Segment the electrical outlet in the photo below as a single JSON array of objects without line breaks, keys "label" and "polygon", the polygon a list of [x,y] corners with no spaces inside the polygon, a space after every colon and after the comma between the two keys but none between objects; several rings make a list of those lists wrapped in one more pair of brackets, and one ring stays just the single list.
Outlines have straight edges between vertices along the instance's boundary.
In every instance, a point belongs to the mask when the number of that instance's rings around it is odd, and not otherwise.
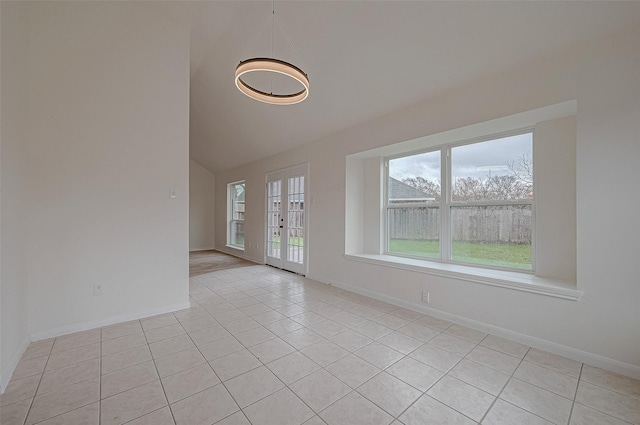
[{"label": "electrical outlet", "polygon": [[94,284],[94,296],[99,296],[103,294],[103,289],[101,284]]},{"label": "electrical outlet", "polygon": [[430,303],[430,292],[428,291],[423,291],[422,294],[422,302],[426,303]]}]

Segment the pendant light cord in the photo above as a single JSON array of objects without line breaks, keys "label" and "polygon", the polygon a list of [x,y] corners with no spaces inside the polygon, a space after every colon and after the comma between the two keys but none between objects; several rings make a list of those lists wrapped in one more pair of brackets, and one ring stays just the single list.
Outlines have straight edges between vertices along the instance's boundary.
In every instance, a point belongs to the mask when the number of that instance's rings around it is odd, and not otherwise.
[{"label": "pendant light cord", "polygon": [[[274,47],[274,39],[275,17],[275,0],[272,0],[272,15],[271,36],[271,58],[274,58],[273,45]],[[271,74],[270,79],[270,91],[272,95],[273,93],[273,77]]]},{"label": "pendant light cord", "polygon": [[302,69],[306,69],[303,64],[298,53],[292,43],[290,39],[280,24],[280,23],[276,22],[276,25],[279,27],[283,37],[288,44],[290,48],[293,53],[295,59]]},{"label": "pendant light cord", "polygon": [[[287,35],[280,23],[275,21],[275,0],[272,0],[271,33],[271,58],[274,58],[274,40],[275,30],[279,29],[283,37],[289,46],[293,54],[295,60],[301,65],[302,69],[305,69],[303,64],[298,53],[290,39]],[[269,19],[267,18],[260,29],[252,40],[250,44],[243,54],[243,58],[248,57],[249,53],[265,30],[269,23]]]},{"label": "pendant light cord", "polygon": [[268,25],[269,21],[267,17],[262,25],[260,29],[256,34],[247,48],[244,52],[242,56],[243,59],[248,57],[249,53],[254,46],[257,41],[263,33]]}]

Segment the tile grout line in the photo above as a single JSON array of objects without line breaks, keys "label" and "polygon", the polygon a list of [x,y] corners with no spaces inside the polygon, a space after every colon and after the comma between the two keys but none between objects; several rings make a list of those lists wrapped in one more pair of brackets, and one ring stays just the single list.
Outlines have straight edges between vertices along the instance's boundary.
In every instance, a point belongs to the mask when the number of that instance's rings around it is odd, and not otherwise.
[{"label": "tile grout line", "polygon": [[[266,363],[262,362],[263,361],[256,357],[257,360],[261,362],[262,366],[259,367],[265,367],[269,372],[270,373],[279,380],[284,387],[273,392],[264,397],[263,397],[244,407],[241,407],[235,399],[222,380],[221,378],[220,381],[230,395],[234,400],[240,409],[240,410],[250,423],[252,423],[244,411],[244,409],[249,407],[274,394],[286,388],[288,390],[299,400],[308,408],[309,408],[313,415],[310,419],[314,416],[318,416],[319,418],[319,414],[317,413],[303,400],[285,383],[274,373],[269,368]],[[240,376],[249,372],[256,369],[257,368],[255,368],[229,379],[234,379],[238,376]],[[295,350],[304,356],[304,354],[302,353],[296,348],[292,346]],[[240,343],[243,347],[249,351],[247,347],[243,345],[245,344]],[[281,339],[281,337],[277,335],[275,337]],[[311,361],[315,364],[316,364],[313,360],[309,359]],[[305,377],[311,375],[309,374],[304,376]],[[217,376],[217,374],[214,369],[214,374],[215,372]],[[287,318],[290,319],[289,315]],[[286,355],[281,357],[286,357]],[[304,377],[303,377],[299,379],[303,379]],[[288,354],[292,354],[294,353],[290,353]],[[260,325],[263,327],[265,326]],[[285,343],[287,343],[286,340]],[[296,305],[298,304],[293,304]]]},{"label": "tile grout line", "polygon": [[[431,396],[427,394],[427,391],[437,384],[441,379],[448,375],[449,371],[463,359],[461,358],[456,364],[451,367],[448,371],[443,373],[443,375],[431,384],[427,390],[423,391],[415,387],[409,383],[394,375],[390,374],[393,377],[413,388],[414,388],[422,393],[418,398],[411,403],[403,410],[402,410],[400,414],[396,416],[392,414],[380,406],[375,402],[359,392],[357,388],[353,388],[352,392],[354,391],[380,409],[384,412],[388,414],[396,420],[400,421],[399,417],[412,407],[416,402],[426,395],[431,398]],[[416,351],[425,345],[431,340],[437,336],[441,334],[453,324],[451,321],[450,325],[445,328],[441,331],[434,330],[438,332],[438,333],[427,340],[428,341],[423,342],[420,340],[422,344],[407,354],[401,353],[404,356],[402,357],[385,368],[381,369],[374,365],[373,366],[381,370],[373,376],[366,381],[359,385],[358,388],[362,386],[376,377],[382,373],[386,372],[391,367],[404,359],[409,358],[419,362],[419,363],[424,364],[418,360],[408,356],[412,353]],[[408,323],[404,325],[397,329],[392,329],[390,333],[396,332],[403,327],[409,325],[407,324],[415,323],[421,316],[412,320],[408,320]],[[360,350],[358,349],[351,353],[357,357],[361,360],[366,362],[370,364],[367,360],[358,356],[353,352]],[[378,339],[373,339],[373,341],[365,345],[366,346],[371,344],[374,342],[378,342],[379,337]],[[428,365],[426,366],[430,367],[439,372],[443,372]],[[357,333],[358,332],[351,328],[347,328],[350,330]],[[389,347],[385,345],[387,347],[392,349],[396,351],[393,347]],[[448,407],[450,407],[443,403],[442,404]],[[385,337],[384,335],[379,338]],[[445,351],[449,352],[446,349]],[[461,412],[458,413],[462,414]],[[378,322],[373,322],[376,323]],[[380,325],[383,326],[385,325]],[[433,328],[428,328],[431,329]],[[435,347],[438,348],[440,347]],[[451,409],[454,410],[456,409]],[[462,415],[465,416],[467,415]]]},{"label": "tile grout line", "polygon": [[[470,386],[493,396],[493,394],[489,393],[485,390],[454,376],[449,374],[459,363],[466,359],[473,363],[499,373],[505,373],[503,372],[478,363],[472,360],[467,359],[468,355],[476,348],[480,346],[491,350],[491,349],[491,348],[480,345],[484,340],[490,336],[490,334],[486,334],[479,342],[475,343],[474,347],[449,369],[425,391],[424,391],[422,395],[407,407],[396,419],[398,419],[403,414],[423,396],[426,395],[432,398],[434,398],[426,393],[446,376],[456,379]],[[519,366],[524,360],[524,355],[520,360],[519,364],[509,376],[509,378],[502,387],[502,388],[489,407],[481,419],[480,423],[491,409],[515,372]],[[411,353],[416,351],[425,345],[427,345],[429,341],[445,331],[456,323],[452,323],[452,324],[425,342],[419,347],[412,351],[403,358],[409,357]],[[440,401],[435,399],[437,401],[466,417],[473,420],[463,413]],[[457,354],[436,346],[433,346],[456,356]],[[468,342],[472,342],[451,334],[446,334]],[[396,377],[399,380],[415,388],[409,383],[401,379]],[[502,354],[508,355],[507,354],[494,350],[492,350]],[[386,371],[393,364],[383,370]],[[435,368],[433,368],[439,372],[443,372]],[[402,360],[401,358],[394,364]],[[413,359],[421,363],[418,359]],[[426,365],[432,368],[433,366]],[[516,357],[510,356],[516,359]],[[530,346],[527,351],[530,349]]]},{"label": "tile grout line", "polygon": [[[529,347],[527,351],[520,361],[518,365],[514,370],[510,376],[509,380],[505,384],[496,399],[492,405],[493,406],[498,399],[502,400],[502,401],[518,408],[526,412],[543,420],[548,422],[552,422],[552,421],[541,416],[540,415],[508,401],[500,398],[500,396],[511,380],[514,379],[521,380],[514,376],[516,372],[521,365],[526,362],[528,363],[525,359],[532,347]],[[556,396],[561,397],[568,400],[567,398],[546,389],[530,383],[526,381],[522,380],[521,381],[527,384],[542,390],[550,393]],[[485,414],[482,419],[483,420],[491,409],[491,407]]]},{"label": "tile grout line", "polygon": [[26,414],[22,422],[23,425],[26,424],[28,418],[31,413],[32,408],[34,403],[44,376],[46,368],[48,364],[55,342],[58,338],[54,338],[54,340],[50,350],[47,356],[47,359],[44,366],[37,385],[32,399]]},{"label": "tile grout line", "polygon": [[[420,399],[425,396],[429,397],[433,399],[454,411],[467,418],[468,418],[474,422],[473,420],[463,413],[444,403],[428,394],[426,393],[440,382],[444,377],[449,376],[449,372],[463,360],[467,356],[465,355],[464,357],[460,356],[461,358],[452,366],[445,372],[443,372],[443,375],[431,384],[428,389],[423,392],[422,395],[415,400],[400,413],[395,419],[400,420],[399,418],[411,408]],[[429,341],[442,333],[451,326],[453,325],[453,323],[444,329],[436,335],[429,339]],[[405,357],[409,357],[410,354],[416,351],[428,343],[428,341],[419,347],[414,350],[410,353],[405,356]],[[435,347],[454,355],[456,355],[455,353],[451,353],[450,351],[442,349],[438,347],[434,346]],[[438,372],[442,372],[442,371],[433,367],[434,366],[426,365],[428,366],[438,371]],[[423,364],[425,364],[416,359],[413,359]],[[474,348],[479,345],[479,343],[474,346]],[[411,384],[406,383],[410,386]],[[397,360],[399,361],[403,359]]]},{"label": "tile grout line", "polygon": [[[145,361],[138,363],[119,369],[113,371],[108,374],[117,373],[130,368],[139,366],[150,361],[153,361],[156,372],[164,394],[166,400],[166,393],[164,393],[164,388],[162,387],[162,383],[152,354],[149,345],[145,332],[140,319],[137,319],[138,322],[142,331],[141,331],[146,342],[146,346],[149,351],[151,355],[151,360]],[[154,381],[138,385],[128,389],[113,394],[106,398],[107,399],[124,393],[144,386],[154,382]],[[139,416],[132,418],[123,424],[128,423],[168,406],[168,399],[167,401],[167,405],[143,414]],[[130,350],[126,349],[112,354],[109,355],[117,354]],[[131,349],[135,349],[144,346],[142,345],[130,348]],[[102,398],[101,396],[100,403],[100,414],[101,412]],[[123,336],[128,336],[138,334],[136,333],[125,335]],[[101,422],[102,419],[100,415],[99,421]],[[125,323],[129,323],[134,321],[124,322]],[[102,380],[102,374],[99,379]],[[118,339],[116,338],[110,338],[113,339]]]},{"label": "tile grout line", "polygon": [[[576,387],[576,391],[574,397],[574,402],[572,406],[572,414],[573,412],[573,406],[576,402],[575,398],[577,398],[577,392],[581,382],[584,382],[588,384],[599,388],[608,391],[612,392],[620,396],[627,398],[638,400],[640,401],[640,397],[636,397],[625,393],[619,392],[611,388],[598,384],[593,383],[582,379],[582,373],[585,366],[591,366],[583,362],[579,375],[578,383]],[[627,424],[626,420],[617,417],[591,406],[586,406],[598,412],[603,414],[614,418]],[[583,403],[577,403],[581,405]],[[636,425],[632,424],[628,423],[631,425]]]},{"label": "tile grout line", "polygon": [[[399,328],[393,329],[372,320],[372,318],[368,318],[361,316],[356,313],[351,313],[343,309],[343,312],[354,314],[359,317],[361,317],[367,321],[371,322],[390,329],[390,332],[377,338],[372,338],[366,335],[361,334],[361,333],[354,329],[354,327],[344,323],[334,321],[332,322],[337,323],[346,329],[338,333],[339,334],[348,330],[349,331],[357,333],[372,340],[363,346],[353,351],[346,350],[350,353],[347,355],[352,355],[367,363],[380,370],[374,374],[374,375],[358,386],[358,388],[375,378],[377,376],[384,372],[390,367],[409,356],[409,354],[418,349],[428,342],[422,342],[419,347],[411,351],[407,354],[400,352],[403,356],[402,357],[385,368],[379,368],[378,366],[371,364],[368,360],[364,359],[356,354],[354,353],[357,351],[376,342],[377,342],[395,351],[398,351],[394,348],[379,342],[378,340],[383,337],[387,335],[392,333],[397,332],[403,327],[415,322],[415,321],[424,316],[421,315],[412,320],[405,319],[397,316],[393,316],[408,322],[402,325]],[[347,384],[343,382],[347,387],[351,389],[348,393],[324,408],[322,411],[326,410],[333,405],[337,403],[345,397],[354,392],[365,399],[371,403],[379,409],[387,414],[396,420],[400,416],[411,406],[426,393],[421,391],[422,395],[419,397],[397,416],[395,416],[368,398],[364,395],[357,391],[357,388],[352,388]],[[330,365],[340,360],[346,356],[340,358],[326,366],[320,368],[333,376],[336,376],[326,369]],[[389,314],[395,311],[400,308],[398,308],[389,312],[381,312],[373,318],[378,317],[385,314]],[[399,378],[395,378],[415,389],[411,384],[405,382]],[[443,332],[439,331],[438,330],[438,334],[435,335],[428,340],[428,341]],[[436,384],[440,379],[446,375],[446,372],[443,376],[438,379],[432,386]],[[323,338],[331,343],[333,343],[329,338],[323,337]],[[363,322],[355,326],[356,327],[360,326],[367,322]],[[301,325],[310,330],[306,325],[300,323]],[[305,378],[303,377],[294,382],[296,382]],[[315,414],[319,416],[320,412]],[[324,316],[328,320],[332,320]],[[446,329],[452,325],[449,325]],[[410,336],[406,335],[406,336],[411,338]],[[419,389],[416,390],[420,391]],[[298,350],[302,354],[302,353]]]},{"label": "tile grout line", "polygon": [[[294,392],[289,388],[290,387],[280,380],[284,386],[285,385],[286,388],[287,388],[290,390],[295,394],[295,392]],[[310,329],[305,324],[298,322],[301,325],[307,329]],[[261,360],[260,361],[262,365],[267,366],[266,363],[263,362]],[[248,350],[250,348],[245,346],[244,344],[242,344],[244,346],[244,348]],[[323,316],[321,314],[319,314],[321,316],[327,320],[329,319],[324,316]],[[202,307],[202,305],[196,300],[197,303]],[[258,304],[262,304],[263,303],[258,301]],[[324,367],[321,367],[321,369],[326,370]],[[245,291],[240,291],[244,293],[247,293]],[[298,303],[293,303],[297,305],[300,305]],[[296,349],[296,351],[300,352],[300,350]],[[312,408],[311,411],[316,412]],[[291,316],[288,317],[289,319],[291,319]],[[324,336],[323,339],[325,339],[326,340],[326,338]],[[302,377],[300,379],[304,379],[304,377]],[[256,403],[257,402],[260,401],[259,399],[258,401],[255,402],[253,402]],[[355,390],[355,388],[354,389],[352,389],[352,391]],[[248,315],[248,317],[252,317]],[[248,295],[249,297],[250,295]],[[262,325],[261,323],[260,325]],[[277,335],[276,337],[278,337]],[[249,372],[248,370],[247,372]],[[306,375],[307,377],[308,375]],[[295,296],[295,295],[292,295]],[[318,313],[315,313],[318,314]],[[215,373],[215,370],[214,373]],[[221,380],[222,383],[222,380]],[[226,386],[225,387],[226,388]],[[270,395],[272,395],[270,394]],[[261,400],[263,400],[261,399]],[[307,404],[305,403],[305,404]],[[374,404],[375,405],[375,403]],[[249,407],[247,406],[247,407]],[[378,407],[380,407],[378,406]]]},{"label": "tile grout line", "polygon": [[[572,398],[569,398],[565,396],[543,387],[537,384],[533,383],[521,378],[513,376],[514,378],[523,382],[531,386],[536,388],[550,393],[556,396],[564,398],[566,400],[573,401],[575,398],[580,379],[572,376],[538,364],[527,360],[523,358],[521,362],[518,367],[519,367],[521,363],[525,363],[533,365],[541,368],[551,372],[557,373],[563,377],[577,380],[576,389]],[[584,364],[581,362],[581,371]]]},{"label": "tile grout line", "polygon": [[[514,376],[519,367],[524,363],[532,364],[533,365],[558,374],[568,378],[576,379],[575,377],[566,374],[536,363],[526,360],[526,356],[533,347],[528,347],[527,351],[518,364],[518,365],[510,375],[508,380],[500,392],[500,395],[512,378],[514,378],[534,387],[550,393],[555,396],[561,397],[567,400],[574,402],[577,391],[577,384],[573,399],[570,399],[562,395],[533,383]],[[515,405],[512,403],[506,402],[545,420],[547,420],[535,413],[531,412],[528,410]],[[502,354],[509,355],[489,347],[480,345],[482,341],[477,345]],[[472,360],[468,359],[470,361],[498,372],[505,373],[491,367],[483,365]],[[486,391],[474,385],[468,383],[468,384],[486,392]],[[584,363],[581,363],[581,374]],[[463,358],[466,359],[469,353]],[[580,381],[578,377],[578,385]],[[516,358],[518,357],[510,356]],[[486,337],[482,340],[486,339]]]},{"label": "tile grout line", "polygon": [[[185,330],[185,332],[200,354],[205,360],[206,363],[211,370],[218,379],[220,383],[224,388],[239,409],[239,410],[230,414],[214,423],[217,423],[240,411],[246,419],[250,422],[244,413],[243,408],[239,404],[233,395],[226,386],[223,381],[204,355],[201,351],[199,346],[193,340],[190,334]],[[220,325],[225,327],[221,324],[205,309],[210,316]],[[194,300],[198,306],[204,309],[198,300]],[[198,394],[216,386],[218,384],[203,390],[197,393]],[[183,399],[191,397],[196,394],[193,394]],[[183,326],[179,319],[177,319],[181,326]],[[177,422],[174,416],[174,422],[177,423]],[[172,408],[171,410],[172,414],[173,415]]]},{"label": "tile grout line", "polygon": [[[241,412],[244,417],[246,418],[249,423],[251,423],[251,422],[244,412],[244,408],[240,407],[240,405],[231,392],[224,383],[224,382],[213,368],[209,362],[204,356],[200,350],[200,347],[197,346],[189,334],[187,333],[194,344],[200,353],[207,361],[207,363],[220,382],[220,383],[224,388],[227,392],[238,408],[239,410],[226,417],[228,417],[238,412]],[[232,335],[226,327],[219,322],[218,322],[220,326],[222,326],[235,340],[235,336]],[[212,318],[217,321],[209,311],[205,309],[209,315],[211,315]],[[201,304],[196,300],[195,300],[198,305],[203,308]],[[215,422],[217,423],[219,422],[227,418],[223,418],[218,421]],[[223,297],[217,294],[215,295],[219,296],[224,299]],[[244,347],[244,345],[238,341],[243,347]],[[229,302],[229,301],[225,299],[225,302]],[[216,292],[210,289],[211,291],[215,293]],[[234,306],[236,309],[238,308]],[[260,361],[260,359],[257,360]],[[239,376],[243,374],[238,375]],[[241,292],[243,291],[238,291]],[[232,379],[234,378],[229,378]]]},{"label": "tile grout line", "polygon": [[[443,372],[443,375],[434,382],[427,390],[423,391],[406,382],[400,378],[394,375],[390,374],[391,376],[412,387],[421,392],[421,396],[408,405],[398,416],[395,416],[389,412],[384,409],[373,401],[368,398],[364,395],[357,391],[357,388],[353,388],[353,391],[355,391],[361,396],[394,418],[394,420],[399,420],[398,418],[403,414],[421,398],[425,395],[427,391],[443,378],[447,374]],[[377,366],[372,364],[371,365],[381,370],[358,386],[358,388],[362,386],[376,377],[397,363],[408,357],[421,363],[423,363],[408,356],[426,344],[430,340],[442,332],[437,332],[439,333],[432,337],[426,342],[423,343],[418,347],[407,354],[401,353],[404,356],[402,357],[385,368],[382,369]],[[359,349],[351,353],[353,355],[365,362],[371,364],[371,363],[357,355],[353,353]],[[370,344],[378,341],[375,339],[370,343],[368,343],[365,347]],[[416,319],[413,321],[408,322],[413,323]],[[426,366],[433,367],[428,365]],[[392,349],[392,347],[388,347]],[[434,368],[436,370],[440,371]]]},{"label": "tile grout line", "polygon": [[575,390],[573,399],[568,420],[569,425],[571,422],[576,401],[578,389],[580,385],[580,383],[582,379],[582,375],[584,367],[584,363],[581,364],[580,372],[578,378],[578,380],[576,386],[576,390]]},{"label": "tile grout line", "polygon": [[[274,374],[274,375],[285,387],[287,389],[292,393],[304,404],[314,413],[314,416],[318,416],[319,418],[319,413],[321,412],[317,412],[313,409],[303,400],[291,389],[289,385],[285,384],[278,376]],[[324,408],[323,411],[349,394],[355,391],[358,392],[354,389],[356,388],[351,388],[351,387],[345,384],[351,391],[348,392],[348,393],[341,397],[337,400]],[[322,366],[318,365],[319,367],[320,368],[316,371],[323,370],[328,373],[332,376],[335,376],[325,369],[327,368]],[[311,332],[313,332],[308,326],[302,323],[296,321],[295,322],[299,324]],[[260,401],[269,396],[274,394],[281,390],[278,390],[273,393],[270,394],[259,400],[258,400],[251,404],[252,405]],[[312,373],[308,374],[293,382],[292,384],[301,380],[314,373],[316,372],[311,372]],[[300,349],[293,347],[295,350],[306,358],[309,358],[303,354],[300,350]],[[259,358],[258,360],[268,369],[269,369],[266,363],[262,362]],[[323,339],[331,343],[328,338],[324,337],[325,336],[320,335]],[[317,313],[313,312],[323,317],[327,320],[331,320],[325,317],[327,316],[322,316],[322,314]],[[292,319],[293,316],[287,316],[288,319],[293,320],[295,321],[296,320]],[[301,308],[305,308],[304,307],[299,305],[299,303],[294,303],[294,305],[297,305],[301,307]],[[276,335],[276,337],[281,339],[281,336]],[[246,347],[245,345],[245,349],[247,349],[250,347]],[[316,364],[312,359],[311,361],[315,364]],[[349,352],[349,354],[352,354],[352,352]],[[362,359],[362,360],[366,362],[366,360]],[[372,403],[378,407],[375,403]],[[314,331],[314,334],[318,334],[316,333]],[[376,375],[380,373],[379,371]],[[286,356],[287,355],[281,357],[281,358]],[[274,361],[277,360],[276,358]],[[285,298],[283,297],[282,297],[283,299]],[[335,362],[330,363],[331,364]],[[313,345],[315,344],[310,344]],[[293,353],[288,353],[291,354]],[[336,360],[337,361],[340,359]],[[251,405],[247,406],[248,407]]]},{"label": "tile grout line", "polygon": [[[25,418],[25,424],[32,407],[35,401],[36,395],[41,383],[45,373],[46,367],[52,354],[53,346],[52,344],[52,348],[45,364],[45,366],[39,382],[27,415]],[[81,406],[44,419],[34,424],[35,425],[49,420],[69,413],[78,410],[91,404],[96,402],[91,402]],[[84,380],[55,389],[43,394],[50,394],[56,391],[61,390],[69,386],[74,385],[91,380],[91,378]],[[74,363],[64,367],[68,367],[86,361],[94,360],[90,359]],[[72,348],[72,349],[59,351],[59,353],[76,349]],[[75,348],[80,348],[91,344],[86,344]],[[100,386],[100,378],[98,378],[98,382]],[[57,339],[58,338],[54,338],[54,344]],[[62,366],[60,369],[56,369],[58,370],[62,369]],[[100,341],[97,343],[100,344]],[[53,372],[57,370],[51,371]]]},{"label": "tile grout line", "polygon": [[[151,350],[150,344],[148,339],[143,325],[142,324],[142,319],[139,322],[144,337],[155,369],[158,376],[158,379],[160,383],[161,389],[162,387],[164,397],[167,402],[167,406],[171,415],[174,424],[176,423],[175,418],[171,409],[169,401],[161,378],[160,373],[157,366],[155,356],[154,358],[153,353]],[[151,412],[145,413],[138,418],[142,417],[146,415],[154,412],[161,409],[166,406],[164,406]],[[179,322],[173,313],[171,313],[175,320]],[[135,418],[131,420],[138,419]]]},{"label": "tile grout line", "polygon": [[[446,329],[450,328],[454,323],[451,323],[451,324],[437,334],[435,335],[425,342],[422,342],[419,347],[417,347],[409,353],[408,354],[402,353],[400,354],[403,354],[403,357],[399,359],[395,362],[383,369],[381,369],[381,371],[377,373],[372,377],[368,379],[365,383],[371,380],[372,379],[376,376],[385,371],[394,364],[400,361],[405,358],[412,352],[418,349],[424,345],[429,341],[434,338],[438,335],[442,333],[446,333]],[[405,326],[414,322],[423,316],[419,316],[415,318],[412,320],[404,319],[400,317],[394,315],[394,317],[398,317],[398,318],[406,321],[407,323],[402,325],[398,328],[389,328],[392,330],[388,333],[398,332],[398,330]],[[383,409],[374,402],[370,400],[365,396],[364,396],[358,392],[356,388],[353,388],[351,392],[348,393],[350,393],[354,391],[359,394],[366,399],[372,403],[372,404],[381,409],[381,410],[386,412],[387,411]],[[448,371],[441,376],[437,381],[432,384],[430,388],[437,384],[443,377],[448,375],[455,365],[453,367],[448,370],[450,371]],[[354,332],[358,332],[357,331],[353,329],[353,327],[343,323],[337,322],[338,323],[343,326],[346,326],[347,330],[350,330]],[[369,338],[373,340],[365,345],[366,346],[371,344],[374,342],[376,342],[381,338],[385,336],[383,335],[378,338]],[[382,326],[384,326],[370,319],[362,316],[359,316],[356,312],[355,314],[360,317],[361,317],[367,321],[371,321],[378,324]],[[389,314],[398,309],[396,309],[387,313],[386,312],[382,312],[378,315],[375,317],[378,317],[384,314]],[[298,323],[307,329],[313,332],[314,331],[307,327],[309,326],[299,322]],[[474,348],[480,344],[488,335],[484,335],[486,336],[480,341],[481,342],[475,343]],[[465,358],[466,358],[466,355],[465,354],[456,364],[456,365]],[[453,337],[458,338],[456,335],[450,334],[446,334]],[[332,342],[328,339],[329,338],[324,337],[322,338],[326,340],[330,342]],[[356,355],[359,358],[364,361],[368,363],[365,359],[363,359]],[[326,318],[324,319],[331,320],[320,314],[319,314],[321,316]],[[322,369],[326,371],[326,367],[321,367]],[[335,401],[334,403],[343,398],[341,396],[341,398]],[[426,393],[426,391],[421,394],[423,395],[427,394]],[[393,417],[397,419],[398,418],[393,415],[390,415]],[[465,339],[459,338],[460,339],[464,341],[466,341]],[[390,348],[394,350],[396,350],[392,347],[388,347]],[[497,401],[497,396],[494,400],[494,404],[496,399]],[[287,318],[291,319],[292,315]],[[407,385],[411,386],[410,384],[406,383]],[[300,304],[296,303],[294,304],[298,305]],[[353,354],[353,352],[350,352],[350,354]],[[419,398],[415,400],[417,401],[420,397],[417,397]],[[400,379],[401,382],[405,382],[403,381]],[[412,403],[409,407],[414,404]],[[404,413],[405,409],[401,414]],[[303,308],[305,307],[301,306],[299,306]],[[300,350],[296,350],[299,352],[300,352]],[[303,378],[305,377],[301,378],[299,379],[305,379]],[[482,391],[485,391],[481,389],[479,389]],[[361,323],[364,324],[365,322]],[[359,323],[358,327],[360,325]],[[364,384],[364,383],[362,384],[363,386]],[[313,310],[308,310],[311,311]],[[444,350],[447,351],[449,350]],[[414,388],[416,387],[411,387]]]},{"label": "tile grout line", "polygon": [[[509,377],[487,410],[478,422],[480,424],[486,417],[495,405],[498,400],[503,400],[500,397],[505,389],[508,385],[511,380],[513,379],[516,372],[520,366],[524,361],[524,359],[532,347],[529,347],[526,352],[520,360],[509,376]],[[522,409],[534,415],[539,417],[539,416],[525,409]],[[488,336],[483,339],[483,341],[488,337]],[[507,353],[502,353],[505,354]]]}]

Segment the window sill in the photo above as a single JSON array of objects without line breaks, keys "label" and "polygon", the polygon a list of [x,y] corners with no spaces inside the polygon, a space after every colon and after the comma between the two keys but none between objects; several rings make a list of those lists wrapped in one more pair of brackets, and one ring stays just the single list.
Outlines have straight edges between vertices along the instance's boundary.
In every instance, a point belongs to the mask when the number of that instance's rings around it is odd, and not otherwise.
[{"label": "window sill", "polygon": [[531,274],[489,269],[467,266],[398,257],[387,255],[363,254],[345,254],[345,259],[349,260],[407,270],[439,276],[446,277],[527,292],[575,301],[582,297],[582,291],[577,290],[574,285],[568,282],[535,276]]},{"label": "window sill", "polygon": [[244,247],[240,246],[233,245],[227,244],[226,246],[227,248],[231,248],[236,250],[244,252]]}]

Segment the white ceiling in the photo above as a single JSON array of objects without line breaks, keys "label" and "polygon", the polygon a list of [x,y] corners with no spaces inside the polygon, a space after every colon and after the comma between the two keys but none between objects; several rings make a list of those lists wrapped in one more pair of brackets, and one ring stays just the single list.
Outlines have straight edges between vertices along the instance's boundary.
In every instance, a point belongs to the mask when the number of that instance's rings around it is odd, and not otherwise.
[{"label": "white ceiling", "polygon": [[271,1],[244,2],[240,1],[177,1],[145,3],[149,7],[191,29],[190,157],[214,172],[228,169],[304,144],[420,101],[437,93],[528,62],[540,56],[640,24],[640,2],[520,2],[276,1],[276,25],[274,33],[274,56],[303,68],[310,78],[310,97],[302,103],[291,106],[273,106],[251,100],[236,89],[232,78],[238,61],[257,56],[271,56]]}]

